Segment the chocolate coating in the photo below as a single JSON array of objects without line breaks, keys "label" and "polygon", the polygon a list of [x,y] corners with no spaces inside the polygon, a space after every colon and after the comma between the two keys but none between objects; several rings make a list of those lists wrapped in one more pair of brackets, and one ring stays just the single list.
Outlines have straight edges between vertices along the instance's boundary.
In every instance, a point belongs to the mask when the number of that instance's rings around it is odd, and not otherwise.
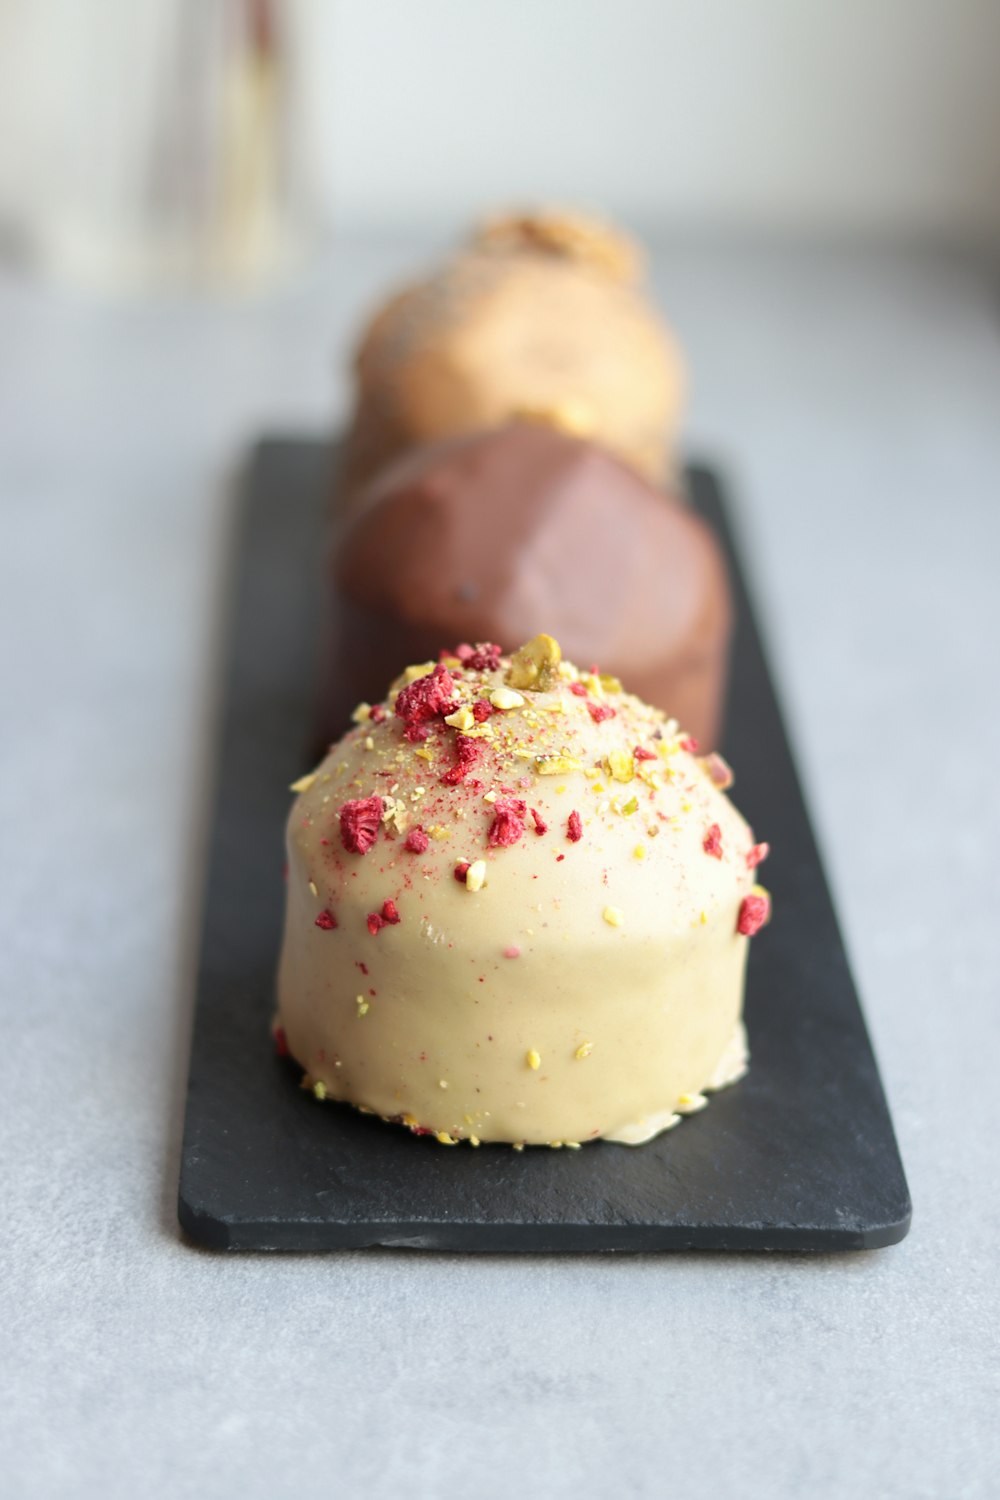
[{"label": "chocolate coating", "polygon": [[724,689],[731,610],[725,564],[711,530],[684,505],[653,488],[627,465],[597,445],[541,424],[520,421],[423,448],[390,467],[359,496],[356,508],[340,525],[331,557],[334,616],[327,674],[326,738],[341,733],[357,701],[378,699],[401,663],[431,659],[459,642],[496,641],[507,651],[543,629],[558,635],[568,657],[624,678],[638,695],[669,713],[707,749],[717,739]]}]

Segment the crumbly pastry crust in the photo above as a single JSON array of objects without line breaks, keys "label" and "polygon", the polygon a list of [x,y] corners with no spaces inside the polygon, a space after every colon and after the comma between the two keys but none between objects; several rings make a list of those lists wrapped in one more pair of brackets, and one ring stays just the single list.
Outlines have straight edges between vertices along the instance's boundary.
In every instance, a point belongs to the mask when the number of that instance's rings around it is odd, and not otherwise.
[{"label": "crumbly pastry crust", "polygon": [[502,423],[517,413],[538,413],[602,443],[657,483],[674,471],[676,440],[687,382],[680,350],[638,283],[641,259],[632,241],[607,225],[559,214],[503,218],[480,230],[469,245],[427,277],[402,289],[379,309],[366,329],[355,357],[357,394],[341,491],[345,500],[382,465],[420,443]]},{"label": "crumbly pastry crust", "polygon": [[553,208],[492,216],[479,224],[472,235],[472,243],[475,248],[502,253],[530,251],[580,262],[624,284],[638,284],[644,271],[644,257],[638,244],[624,232],[602,220],[570,210]]},{"label": "crumbly pastry crust", "polygon": [[756,884],[756,867],[766,854],[724,792],[732,774],[719,755],[702,756],[674,722],[624,691],[616,680],[565,663],[553,638],[540,635],[509,658],[491,646],[462,646],[439,662],[410,667],[381,704],[358,706],[355,726],[312,773],[300,779],[288,824],[287,915],[278,984],[277,1044],[297,1060],[317,1098],[346,1101],[450,1145],[463,1141],[575,1146],[598,1137],[637,1145],[704,1106],[707,1092],[739,1077],[747,1064],[741,1016],[747,940],[769,917],[768,894]]}]

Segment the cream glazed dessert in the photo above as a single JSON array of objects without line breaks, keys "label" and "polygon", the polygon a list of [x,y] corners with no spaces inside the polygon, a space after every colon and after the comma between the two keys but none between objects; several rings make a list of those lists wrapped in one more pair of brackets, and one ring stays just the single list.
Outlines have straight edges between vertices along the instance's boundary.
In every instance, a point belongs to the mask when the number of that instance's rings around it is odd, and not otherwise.
[{"label": "cream glazed dessert", "polygon": [[748,941],[770,917],[770,897],[756,882],[756,868],[766,853],[725,793],[733,776],[719,755],[702,756],[675,721],[626,692],[617,680],[563,661],[556,641],[541,634],[508,658],[493,645],[468,646],[406,670],[381,704],[358,706],[353,727],[314,771],[297,782],[287,833],[287,911],[278,982],[277,1046],[296,1060],[318,1099],[342,1100],[450,1146],[462,1141],[574,1147],[597,1138],[638,1145],[705,1106],[708,1093],[740,1078],[747,1064],[742,1008]]}]

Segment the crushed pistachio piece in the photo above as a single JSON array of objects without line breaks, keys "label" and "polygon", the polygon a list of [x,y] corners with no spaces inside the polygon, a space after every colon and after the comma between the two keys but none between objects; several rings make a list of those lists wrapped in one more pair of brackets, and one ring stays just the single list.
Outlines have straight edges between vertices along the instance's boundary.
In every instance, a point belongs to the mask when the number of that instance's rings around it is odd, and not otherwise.
[{"label": "crushed pistachio piece", "polygon": [[356,997],[357,1012],[359,1017],[363,1016],[368,1013],[369,1007],[369,1003],[364,995],[359,994]]},{"label": "crushed pistachio piece", "polygon": [[384,806],[383,821],[384,825],[395,830],[397,834],[404,834],[409,824],[410,814],[404,801],[389,795],[384,798]]},{"label": "crushed pistachio piece", "polygon": [[435,1133],[436,1140],[443,1145],[455,1145],[458,1143],[456,1139],[448,1133],[444,1131],[439,1131]]},{"label": "crushed pistachio piece", "polygon": [[511,688],[536,691],[548,689],[557,673],[561,658],[561,650],[557,641],[547,634],[539,634],[518,649],[511,658],[511,664],[506,675],[506,682]]},{"label": "crushed pistachio piece", "polygon": [[608,774],[618,781],[624,783],[631,781],[635,774],[635,764],[633,755],[629,752],[618,750],[612,750],[607,756],[604,763]]},{"label": "crushed pistachio piece", "polygon": [[297,794],[303,793],[309,790],[316,780],[317,772],[312,772],[304,775],[289,785],[289,790]]},{"label": "crushed pistachio piece", "polygon": [[308,883],[308,888],[314,897],[318,896],[318,889],[316,884],[312,879]]},{"label": "crushed pistachio piece", "polygon": [[622,815],[627,816],[633,815],[638,809],[638,801],[637,797],[633,795],[621,808]]},{"label": "crushed pistachio piece", "polygon": [[437,664],[431,660],[420,664],[412,664],[406,667],[402,675],[405,684],[408,685],[417,680],[430,674]]},{"label": "crushed pistachio piece", "polygon": [[574,1060],[583,1060],[589,1056],[593,1050],[594,1043],[591,1041],[585,1041],[578,1046],[574,1053]]},{"label": "crushed pistachio piece", "polygon": [[371,751],[374,749],[374,739],[371,735],[365,737],[363,744],[365,751]]},{"label": "crushed pistachio piece", "polygon": [[439,1079],[438,1083],[440,1088],[445,1091],[448,1087],[448,1083],[446,1079]]},{"label": "crushed pistachio piece", "polygon": [[316,1099],[322,1101],[327,1097],[327,1089],[325,1083],[318,1079],[313,1085],[312,1091]]},{"label": "crushed pistachio piece", "polygon": [[450,830],[444,825],[436,824],[428,827],[426,831],[431,838],[437,841],[445,840],[450,837]]},{"label": "crushed pistachio piece", "polygon": [[412,752],[416,757],[428,762],[433,761],[433,753],[428,747],[418,747]]},{"label": "crushed pistachio piece", "polygon": [[526,700],[520,693],[509,687],[500,687],[490,692],[489,701],[494,708],[500,711],[509,711],[524,706]]},{"label": "crushed pistachio piece", "polygon": [[476,723],[472,709],[468,705],[464,705],[445,717],[445,723],[450,726],[463,731],[471,729]]},{"label": "crushed pistachio piece", "polygon": [[468,1138],[469,1142],[472,1147],[479,1147],[481,1143],[479,1137],[471,1133]]},{"label": "crushed pistachio piece", "polygon": [[645,846],[640,843],[635,846],[633,850],[633,857],[638,860],[644,860],[646,857],[646,851]]},{"label": "crushed pistachio piece", "polygon": [[610,905],[604,908],[603,914],[603,918],[606,923],[614,927],[622,927],[624,920],[624,915],[621,909]]},{"label": "crushed pistachio piece", "polygon": [[540,775],[557,775],[582,769],[580,762],[569,756],[558,754],[552,754],[533,756],[529,754],[528,758],[534,759],[536,772]]},{"label": "crushed pistachio piece", "polygon": [[372,710],[369,703],[362,701],[354,710],[351,716],[354,723],[358,724],[366,722],[370,719]]},{"label": "crushed pistachio piece", "polygon": [[468,890],[476,892],[483,888],[486,880],[486,863],[482,860],[477,860],[470,865],[466,873],[465,885]]},{"label": "crushed pistachio piece", "polygon": [[540,1067],[541,1063],[541,1057],[537,1050],[532,1048],[527,1051],[525,1060],[528,1067],[533,1070],[537,1071]]}]

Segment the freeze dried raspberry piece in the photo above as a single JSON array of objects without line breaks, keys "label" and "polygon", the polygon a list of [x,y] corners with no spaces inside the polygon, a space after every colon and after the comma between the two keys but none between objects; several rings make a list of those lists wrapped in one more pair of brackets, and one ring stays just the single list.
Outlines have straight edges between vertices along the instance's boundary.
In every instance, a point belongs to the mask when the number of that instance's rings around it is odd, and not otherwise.
[{"label": "freeze dried raspberry piece", "polygon": [[462,782],[479,760],[482,751],[481,742],[459,734],[456,739],[456,764],[440,778],[442,784],[455,786]]},{"label": "freeze dried raspberry piece", "polygon": [[524,818],[527,810],[525,801],[515,798],[499,799],[494,805],[494,817],[488,833],[488,843],[490,847],[510,847],[517,843],[525,831]]},{"label": "freeze dried raspberry piece", "polygon": [[470,865],[470,861],[459,861],[454,865],[453,876],[458,883],[465,885],[467,875]]},{"label": "freeze dried raspberry piece", "polygon": [[428,849],[430,840],[422,826],[418,825],[409,832],[404,842],[404,847],[407,851],[415,853],[423,853]]},{"label": "freeze dried raspberry piece", "polygon": [[570,684],[570,690],[574,695],[582,697],[587,697],[588,690],[582,682],[575,681]]},{"label": "freeze dried raspberry piece", "polygon": [[435,718],[455,711],[457,704],[454,680],[446,667],[439,662],[428,675],[415,680],[400,691],[395,702],[395,714],[405,723],[405,737],[412,742],[420,742],[428,737],[428,723]]},{"label": "freeze dried raspberry piece", "polygon": [[723,856],[720,825],[716,823],[710,826],[703,841],[703,848],[705,853],[720,860]]},{"label": "freeze dried raspberry piece", "polygon": [[616,710],[606,704],[601,704],[588,701],[587,708],[594,723],[598,724],[616,716]]},{"label": "freeze dried raspberry piece", "polygon": [[536,809],[532,807],[530,814],[533,821],[536,834],[540,836],[547,832],[548,826]]},{"label": "freeze dried raspberry piece", "polygon": [[341,839],[344,847],[348,852],[364,854],[374,845],[384,812],[383,800],[377,793],[367,798],[347,800],[341,807],[339,812]]},{"label": "freeze dried raspberry piece", "polygon": [[401,919],[395,902],[391,899],[385,899],[380,912],[373,912],[368,914],[366,921],[369,933],[374,936],[384,927],[388,925],[397,925]]},{"label": "freeze dried raspberry piece", "polygon": [[492,704],[487,700],[481,699],[476,701],[472,708],[473,715],[477,723],[482,723],[491,716],[494,711]]},{"label": "freeze dried raspberry piece", "polygon": [[679,742],[680,749],[693,754],[699,749],[699,741],[693,736],[688,735],[682,738]]},{"label": "freeze dried raspberry piece", "polygon": [[657,756],[655,752],[640,746],[636,746],[633,751],[633,757],[635,761],[640,762],[655,760]]},{"label": "freeze dried raspberry piece", "polygon": [[501,647],[494,643],[477,643],[475,647],[463,642],[455,648],[454,654],[465,669],[480,671],[495,670],[499,665],[502,652]]},{"label": "freeze dried raspberry piece", "polygon": [[768,842],[761,842],[756,844],[751,848],[746,857],[746,864],[749,869],[754,869],[767,858],[770,852],[770,848]]},{"label": "freeze dried raspberry piece", "polygon": [[574,810],[570,814],[567,821],[567,839],[572,842],[577,842],[581,840],[583,835],[582,820],[579,812]]},{"label": "freeze dried raspberry piece", "polygon": [[273,1038],[277,1054],[280,1058],[289,1055],[289,1048],[285,1031],[283,1027],[279,1025],[274,1028],[273,1033]]},{"label": "freeze dried raspberry piece", "polygon": [[771,904],[769,895],[763,889],[759,889],[744,898],[738,914],[737,931],[742,935],[752,937],[770,920]]},{"label": "freeze dried raspberry piece", "polygon": [[316,916],[314,925],[322,930],[327,931],[336,929],[338,925],[335,915],[328,909],[324,909]]}]

